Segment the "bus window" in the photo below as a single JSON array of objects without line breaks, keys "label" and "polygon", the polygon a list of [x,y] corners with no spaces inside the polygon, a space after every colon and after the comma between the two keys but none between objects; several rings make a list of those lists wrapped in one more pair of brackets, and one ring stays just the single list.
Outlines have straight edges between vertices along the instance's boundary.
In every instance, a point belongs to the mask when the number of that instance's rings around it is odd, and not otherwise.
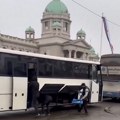
[{"label": "bus window", "polygon": [[57,77],[65,76],[63,75],[67,73],[64,73],[65,69],[64,62],[60,61],[54,61],[54,76]]},{"label": "bus window", "polygon": [[6,61],[6,71],[9,76],[12,76],[12,62],[10,61]]},{"label": "bus window", "polygon": [[14,76],[18,76],[25,77],[27,75],[26,64],[25,63],[15,62],[14,65],[14,74],[13,72]]},{"label": "bus window", "polygon": [[45,62],[44,58],[40,58],[38,62],[38,73],[40,77],[46,76],[45,75]]},{"label": "bus window", "polygon": [[47,76],[52,77],[53,75],[53,61],[49,59],[46,59],[42,58],[41,60],[40,58],[38,64],[39,68],[38,66],[39,71],[38,69],[39,73],[39,76],[45,77],[49,77]]},{"label": "bus window", "polygon": [[71,78],[72,76],[72,63],[70,62],[62,61],[56,60],[58,61],[54,61],[54,75],[55,77],[66,78]]},{"label": "bus window", "polygon": [[92,65],[90,63],[88,66],[88,78],[91,79],[92,79]]},{"label": "bus window", "polygon": [[12,76],[12,64],[11,57],[13,56],[10,55],[1,53],[0,56],[1,56],[0,61],[0,75],[7,76]]},{"label": "bus window", "polygon": [[44,67],[45,67],[45,75],[47,76],[51,76],[52,78],[53,74],[53,65],[52,60],[47,59]]},{"label": "bus window", "polygon": [[92,65],[92,78],[97,84],[98,80],[97,71],[97,66],[96,65]]},{"label": "bus window", "polygon": [[73,63],[73,76],[76,78],[89,78],[90,76],[89,69],[89,65],[88,64],[80,63]]}]

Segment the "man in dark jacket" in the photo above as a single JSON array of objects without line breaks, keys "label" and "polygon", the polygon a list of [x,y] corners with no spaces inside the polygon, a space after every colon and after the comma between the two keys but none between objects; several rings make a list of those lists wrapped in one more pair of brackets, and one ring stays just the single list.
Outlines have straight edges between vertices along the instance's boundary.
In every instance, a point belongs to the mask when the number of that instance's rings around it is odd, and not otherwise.
[{"label": "man in dark jacket", "polygon": [[88,98],[89,100],[88,96],[89,98],[89,88],[84,84],[86,83],[82,83],[80,87],[80,90],[78,92],[78,99],[82,100],[83,102],[84,103],[78,106],[78,110],[80,113],[83,108],[84,108],[85,113],[87,114],[88,113],[87,108]]},{"label": "man in dark jacket", "polygon": [[38,109],[38,104],[39,90],[39,82],[38,84],[37,79],[33,78],[32,81],[31,81],[29,86],[31,90],[32,98],[32,105],[34,108],[37,115],[38,117],[40,115]]}]

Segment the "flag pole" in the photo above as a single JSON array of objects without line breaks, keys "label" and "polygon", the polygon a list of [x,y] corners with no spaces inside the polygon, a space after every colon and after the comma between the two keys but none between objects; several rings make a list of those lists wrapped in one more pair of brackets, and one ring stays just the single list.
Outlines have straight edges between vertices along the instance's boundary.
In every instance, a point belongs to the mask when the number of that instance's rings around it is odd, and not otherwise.
[{"label": "flag pole", "polygon": [[[102,19],[101,26],[101,31],[100,44],[100,57],[101,59],[102,49],[102,45],[103,33],[103,21]],[[102,12],[102,16],[103,18],[103,14]]]},{"label": "flag pole", "polygon": [[108,31],[107,21],[105,17],[103,15],[102,18],[104,26],[105,33],[110,47],[111,51],[112,55],[113,53],[113,47],[110,41],[109,30]]}]

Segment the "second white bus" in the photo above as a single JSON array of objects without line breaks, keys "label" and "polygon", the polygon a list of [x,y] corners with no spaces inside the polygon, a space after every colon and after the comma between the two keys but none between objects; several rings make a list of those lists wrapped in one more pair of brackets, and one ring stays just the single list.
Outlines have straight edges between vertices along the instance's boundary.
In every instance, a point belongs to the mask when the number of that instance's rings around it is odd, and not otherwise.
[{"label": "second white bus", "polygon": [[120,99],[120,54],[104,54],[106,55],[102,55],[101,58],[102,73],[103,85],[103,97],[105,97],[115,99]]}]

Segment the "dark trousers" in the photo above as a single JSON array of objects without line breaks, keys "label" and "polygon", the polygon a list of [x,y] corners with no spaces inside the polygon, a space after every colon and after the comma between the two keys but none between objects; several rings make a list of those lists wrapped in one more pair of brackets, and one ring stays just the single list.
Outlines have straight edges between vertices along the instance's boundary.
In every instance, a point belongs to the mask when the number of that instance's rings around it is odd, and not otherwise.
[{"label": "dark trousers", "polygon": [[50,112],[49,103],[45,104],[42,104],[41,107],[42,107],[42,111],[41,111],[43,115],[45,112],[45,106],[46,108],[46,114],[50,114]]},{"label": "dark trousers", "polygon": [[52,100],[52,97],[49,95],[45,95],[44,98],[44,100],[41,105],[42,105],[42,113],[44,113],[45,112],[45,108],[46,106],[46,114],[50,114],[50,106],[49,106]]},{"label": "dark trousers", "polygon": [[87,101],[85,100],[83,100],[83,104],[79,105],[78,106],[78,112],[81,112],[82,109],[84,109],[85,113],[88,113],[87,108]]},{"label": "dark trousers", "polygon": [[37,94],[34,94],[32,100],[32,105],[34,108],[37,115],[39,113],[38,106],[38,99]]}]

